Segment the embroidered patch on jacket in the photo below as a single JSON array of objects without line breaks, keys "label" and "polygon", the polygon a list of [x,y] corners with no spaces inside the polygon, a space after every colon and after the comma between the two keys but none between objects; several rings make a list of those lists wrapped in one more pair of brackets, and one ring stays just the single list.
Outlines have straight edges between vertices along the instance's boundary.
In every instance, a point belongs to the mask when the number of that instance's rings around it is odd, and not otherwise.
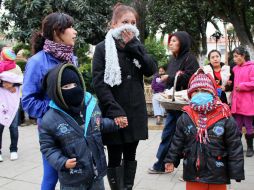
[{"label": "embroidered patch on jacket", "polygon": [[100,131],[101,119],[101,112],[97,111],[96,110],[93,114],[93,116],[92,116],[94,120],[94,125],[95,123],[94,129]]},{"label": "embroidered patch on jacket", "polygon": [[216,167],[220,168],[218,167],[224,167],[224,163],[220,161],[216,161]]},{"label": "embroidered patch on jacket", "polygon": [[192,130],[193,125],[189,125],[184,129],[184,133],[187,135],[189,135],[191,132],[191,128]]},{"label": "embroidered patch on jacket", "polygon": [[68,124],[64,123],[60,124],[59,124],[57,128],[57,132],[56,135],[59,136],[65,135],[71,133],[71,131],[69,127],[68,128]]},{"label": "embroidered patch on jacket", "polygon": [[220,126],[216,126],[213,128],[213,132],[217,135],[215,136],[220,136],[224,134],[224,127]]}]

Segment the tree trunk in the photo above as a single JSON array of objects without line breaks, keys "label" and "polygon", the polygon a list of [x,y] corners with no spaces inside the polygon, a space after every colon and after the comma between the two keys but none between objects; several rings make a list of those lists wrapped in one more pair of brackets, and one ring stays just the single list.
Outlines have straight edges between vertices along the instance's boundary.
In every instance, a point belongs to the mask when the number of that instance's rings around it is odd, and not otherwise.
[{"label": "tree trunk", "polygon": [[140,40],[143,44],[145,40],[145,34],[146,24],[145,19],[146,15],[145,11],[146,13],[146,4],[144,0],[134,0],[133,2],[133,6],[137,12],[139,16],[139,20],[137,24],[138,29],[139,27],[140,35]]},{"label": "tree trunk", "polygon": [[248,32],[246,30],[246,26],[245,26],[243,21],[238,18],[234,18],[237,16],[231,15],[231,19],[232,18],[230,21],[234,27],[236,33],[239,40],[243,46],[247,46],[252,49],[254,49],[254,47],[253,40],[250,38],[248,37],[250,36]]}]

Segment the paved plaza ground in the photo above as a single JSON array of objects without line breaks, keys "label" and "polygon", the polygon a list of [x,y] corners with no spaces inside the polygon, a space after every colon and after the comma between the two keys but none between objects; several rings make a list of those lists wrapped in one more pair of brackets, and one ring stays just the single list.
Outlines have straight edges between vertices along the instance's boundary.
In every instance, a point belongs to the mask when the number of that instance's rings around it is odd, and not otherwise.
[{"label": "paved plaza ground", "polygon": [[[35,125],[24,126],[19,128],[20,133],[19,146],[19,159],[16,161],[9,161],[9,152],[8,148],[10,142],[9,131],[5,129],[3,136],[3,152],[4,162],[0,163],[0,190],[39,190],[42,176],[42,165],[41,154],[39,150],[39,145],[38,141],[37,128]],[[182,166],[177,169],[176,171],[171,174],[160,175],[147,173],[147,168],[151,166],[155,160],[155,155],[160,141],[161,127],[159,127],[159,130],[149,130],[149,140],[141,141],[138,147],[137,153],[138,167],[135,183],[134,190],[185,190],[185,183],[178,180],[182,173]],[[231,186],[233,190],[252,190],[254,187],[254,157],[245,159],[245,170],[246,180],[241,183],[233,182]],[[107,190],[109,190],[109,186],[105,177],[105,186]],[[246,144],[243,140],[244,150],[246,150]],[[154,120],[149,120],[151,125],[153,125]],[[59,190],[59,183],[56,189]],[[150,127],[154,129],[156,127]]]}]

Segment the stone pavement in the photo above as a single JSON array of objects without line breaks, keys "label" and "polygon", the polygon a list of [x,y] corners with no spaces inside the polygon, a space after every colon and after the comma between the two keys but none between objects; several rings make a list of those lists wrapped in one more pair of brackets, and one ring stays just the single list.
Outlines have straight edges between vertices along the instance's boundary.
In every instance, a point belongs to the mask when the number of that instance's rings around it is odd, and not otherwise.
[{"label": "stone pavement", "polygon": [[[19,128],[20,135],[19,144],[19,159],[15,161],[9,161],[9,152],[8,148],[10,142],[9,131],[5,129],[3,136],[3,147],[2,151],[4,159],[4,162],[0,162],[0,190],[39,190],[42,176],[42,163],[38,140],[37,127],[33,125],[22,127]],[[185,190],[185,183],[178,180],[182,173],[182,166],[177,169],[176,171],[171,174],[160,175],[147,173],[147,168],[151,166],[155,160],[155,156],[158,145],[160,141],[161,130],[149,130],[149,140],[140,142],[137,152],[138,168],[135,183],[134,190]],[[231,186],[234,190],[251,190],[254,186],[254,157],[250,158],[246,158],[245,161],[246,180],[241,183],[237,183],[233,182]],[[109,186],[105,177],[105,186],[107,190],[109,190]],[[246,150],[246,145],[244,141],[244,150]],[[59,183],[56,189],[59,190]],[[151,125],[152,120],[149,121]]]}]

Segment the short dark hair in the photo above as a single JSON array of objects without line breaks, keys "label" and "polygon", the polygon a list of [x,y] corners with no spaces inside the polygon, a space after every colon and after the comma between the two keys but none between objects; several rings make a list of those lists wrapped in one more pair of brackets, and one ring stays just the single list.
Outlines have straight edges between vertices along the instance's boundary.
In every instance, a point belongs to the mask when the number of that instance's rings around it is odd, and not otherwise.
[{"label": "short dark hair", "polygon": [[247,49],[242,46],[239,46],[237,47],[233,50],[233,54],[234,53],[244,56],[245,61],[249,61],[250,59],[250,55],[248,51],[246,50]]}]

